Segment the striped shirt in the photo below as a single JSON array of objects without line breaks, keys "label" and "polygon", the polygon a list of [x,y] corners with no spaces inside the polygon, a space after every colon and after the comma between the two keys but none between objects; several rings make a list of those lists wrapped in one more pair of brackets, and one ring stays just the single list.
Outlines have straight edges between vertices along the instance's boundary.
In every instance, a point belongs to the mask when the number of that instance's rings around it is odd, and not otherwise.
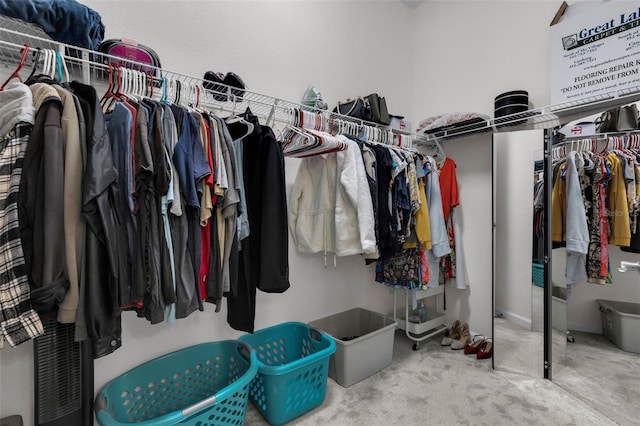
[{"label": "striped shirt", "polygon": [[38,315],[31,305],[29,285],[24,260],[19,230],[17,202],[22,169],[22,164],[32,125],[22,122],[17,124],[8,134],[3,136],[0,142],[0,350],[5,340],[13,347],[43,334],[43,326]]}]

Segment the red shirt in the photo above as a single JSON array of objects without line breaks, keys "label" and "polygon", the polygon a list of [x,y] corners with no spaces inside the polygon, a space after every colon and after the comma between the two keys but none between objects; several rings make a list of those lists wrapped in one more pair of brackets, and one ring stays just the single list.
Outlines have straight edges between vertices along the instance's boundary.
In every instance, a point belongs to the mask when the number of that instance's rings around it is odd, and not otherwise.
[{"label": "red shirt", "polygon": [[452,159],[447,157],[444,161],[444,163],[438,163],[438,165],[440,172],[439,180],[442,200],[443,213],[445,222],[447,222],[451,212],[455,207],[459,205],[459,196],[456,172],[456,164]]}]

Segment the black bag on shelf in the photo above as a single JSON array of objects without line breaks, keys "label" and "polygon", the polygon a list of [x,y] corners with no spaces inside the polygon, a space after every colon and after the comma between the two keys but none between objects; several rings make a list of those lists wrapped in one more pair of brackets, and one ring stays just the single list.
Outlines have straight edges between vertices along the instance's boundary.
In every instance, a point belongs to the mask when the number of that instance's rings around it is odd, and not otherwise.
[{"label": "black bag on shelf", "polygon": [[369,103],[371,111],[371,118],[374,122],[385,125],[389,125],[391,121],[388,111],[385,98],[380,96],[376,93],[372,93],[366,97]]},{"label": "black bag on shelf", "polygon": [[638,130],[639,126],[639,116],[636,104],[631,104],[626,106],[610,109],[601,114],[601,115],[596,122],[596,133],[622,132]]},{"label": "black bag on shelf", "polygon": [[349,99],[345,102],[338,102],[337,106],[334,108],[333,112],[344,115],[359,119],[366,121],[372,121],[371,108],[368,100],[359,96],[353,100]]},{"label": "black bag on shelf", "polygon": [[617,127],[617,131],[632,131],[638,129],[638,121],[639,117],[638,110],[635,104],[631,104],[626,106],[621,107],[618,113]]}]

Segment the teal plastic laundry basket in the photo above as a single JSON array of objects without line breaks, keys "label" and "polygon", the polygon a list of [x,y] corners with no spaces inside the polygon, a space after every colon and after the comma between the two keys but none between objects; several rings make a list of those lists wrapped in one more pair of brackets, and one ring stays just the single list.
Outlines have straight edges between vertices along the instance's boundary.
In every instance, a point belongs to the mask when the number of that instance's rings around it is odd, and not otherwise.
[{"label": "teal plastic laundry basket", "polygon": [[99,391],[95,401],[96,419],[101,426],[127,425],[131,424],[152,426],[183,424],[203,426],[224,425],[240,426],[244,424],[250,383],[258,371],[257,353],[246,344],[235,340],[226,340],[195,345],[152,360],[132,369],[108,383]]},{"label": "teal plastic laundry basket", "polygon": [[282,425],[322,404],[325,398],[328,373],[329,359],[336,349],[336,343],[330,336],[304,323],[288,322],[264,329],[242,336],[239,340],[249,344],[257,352],[258,364],[258,373],[250,385],[250,401],[271,425]]},{"label": "teal plastic laundry basket", "polygon": [[539,287],[544,287],[544,263],[535,262],[533,263],[532,264],[532,282]]}]

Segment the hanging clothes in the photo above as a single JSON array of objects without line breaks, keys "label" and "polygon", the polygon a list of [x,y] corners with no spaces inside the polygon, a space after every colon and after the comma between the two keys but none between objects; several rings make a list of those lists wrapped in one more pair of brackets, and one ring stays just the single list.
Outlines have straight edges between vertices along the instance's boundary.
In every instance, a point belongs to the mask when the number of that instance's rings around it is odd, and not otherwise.
[{"label": "hanging clothes", "polygon": [[444,209],[442,205],[442,199],[439,180],[439,171],[436,162],[432,157],[427,157],[426,165],[429,168],[430,172],[427,182],[426,192],[428,205],[432,239],[432,249],[427,252],[427,257],[429,264],[429,273],[430,277],[428,286],[432,288],[437,288],[440,284],[440,258],[451,253],[451,247],[449,241],[449,235],[444,217]]},{"label": "hanging clothes", "polygon": [[[565,160],[558,163],[554,172],[554,183],[552,196],[553,228],[552,240],[555,246],[567,245],[567,283],[585,282],[598,284],[612,284],[611,266],[609,259],[609,244],[619,245],[622,250],[629,250],[629,246],[633,244],[635,196],[635,185],[637,153],[632,151],[614,149],[606,154],[587,152],[570,152]],[[587,245],[585,263],[583,260],[585,241]]]},{"label": "hanging clothes", "polygon": [[137,297],[135,258],[138,240],[136,230],[135,209],[133,197],[134,191],[133,173],[134,161],[131,148],[131,142],[130,138],[133,125],[133,113],[120,102],[117,102],[109,113],[105,114],[105,118],[114,164],[118,173],[120,204],[122,209],[121,216],[126,234],[127,266],[127,277],[126,284],[121,290],[119,304],[123,309],[135,307],[137,302],[142,307],[142,299]]},{"label": "hanging clothes", "polygon": [[38,312],[55,311],[64,299],[69,283],[65,275],[64,216],[64,150],[61,126],[62,103],[57,91],[46,83],[35,83],[30,86],[36,111],[35,122],[25,154],[19,197],[20,221],[21,237],[25,260],[25,266],[30,278],[32,304]]},{"label": "hanging clothes", "polygon": [[94,87],[77,82],[71,82],[70,89],[83,101],[86,108],[85,119],[87,123],[87,162],[83,184],[83,215],[87,225],[85,239],[84,262],[84,281],[86,285],[84,312],[88,335],[91,340],[93,357],[97,358],[113,352],[121,346],[121,310],[118,302],[120,287],[127,277],[126,246],[124,239],[124,232],[117,217],[119,199],[117,187],[117,173],[114,166],[104,116]]},{"label": "hanging clothes", "polygon": [[567,285],[583,282],[587,279],[586,268],[586,260],[588,251],[589,239],[588,225],[583,200],[584,195],[580,187],[580,175],[579,170],[582,170],[584,163],[583,158],[574,151],[568,154],[566,165],[566,177],[565,181],[566,189],[566,237],[565,235],[567,256],[566,263],[566,271]]},{"label": "hanging clothes", "polygon": [[242,117],[253,125],[253,132],[242,140],[243,150],[244,179],[247,205],[247,212],[251,229],[250,235],[241,242],[242,248],[238,263],[238,293],[227,296],[228,322],[234,329],[253,333],[255,318],[255,302],[256,290],[272,293],[280,293],[286,291],[289,287],[287,212],[284,171],[284,158],[282,150],[271,128],[260,124],[257,117],[247,110]]},{"label": "hanging clothes", "polygon": [[377,179],[377,208],[376,226],[378,230],[378,238],[379,260],[383,262],[390,259],[398,250],[398,235],[397,228],[394,224],[393,216],[391,212],[392,196],[389,190],[391,183],[391,177],[393,166],[393,161],[387,147],[380,144],[367,144],[368,147],[372,149],[376,159],[375,164],[375,172]]},{"label": "hanging clothes", "polygon": [[451,248],[451,253],[443,257],[440,262],[440,268],[442,272],[441,279],[442,284],[447,278],[456,278],[457,262],[457,252],[455,244],[456,239],[454,225],[451,219],[451,214],[455,208],[459,205],[459,193],[456,174],[456,164],[451,158],[447,157],[442,161],[437,163],[440,172],[439,179],[442,201],[444,219],[447,226],[447,231],[449,238],[449,244]]},{"label": "hanging clothes", "polygon": [[338,256],[347,256],[356,254],[373,255],[377,252],[372,201],[361,152],[357,143],[345,136],[337,136],[341,141],[347,144],[347,149],[340,151],[305,158],[300,165],[290,197],[289,216],[289,225],[295,244],[299,251],[310,253],[331,252]]},{"label": "hanging clothes", "polygon": [[31,129],[35,121],[35,113],[31,91],[25,84],[11,81],[0,94],[0,136],[2,140],[0,144],[0,206],[0,255],[1,259],[0,278],[0,349],[2,349],[5,341],[12,347],[39,336],[45,331],[39,316],[32,306],[30,289],[20,236],[16,231],[19,227],[19,218],[17,202],[21,179],[23,160],[30,136]]},{"label": "hanging clothes", "polygon": [[64,148],[64,182],[63,186],[64,224],[65,269],[69,284],[64,300],[59,305],[57,320],[62,323],[75,323],[77,318],[81,271],[82,250],[85,230],[85,225],[82,216],[82,179],[85,167],[82,156],[79,115],[73,93],[59,85],[53,85],[62,102],[61,128]]},{"label": "hanging clothes", "polygon": [[635,158],[631,158],[631,164],[634,174],[634,180],[629,179],[628,189],[630,224],[630,242],[629,246],[620,248],[622,251],[634,253],[640,253],[640,153],[636,153]]},{"label": "hanging clothes", "polygon": [[179,177],[181,195],[185,198],[181,202],[183,214],[179,217],[179,227],[174,226],[172,236],[177,267],[182,273],[177,275],[183,279],[177,279],[178,293],[176,311],[176,318],[184,318],[196,310],[203,310],[198,280],[201,260],[201,236],[199,216],[200,205],[197,188],[199,183],[211,173],[201,144],[199,132],[199,125],[195,117],[179,106],[174,104],[171,109],[175,116],[179,136],[174,150],[173,163]]}]

